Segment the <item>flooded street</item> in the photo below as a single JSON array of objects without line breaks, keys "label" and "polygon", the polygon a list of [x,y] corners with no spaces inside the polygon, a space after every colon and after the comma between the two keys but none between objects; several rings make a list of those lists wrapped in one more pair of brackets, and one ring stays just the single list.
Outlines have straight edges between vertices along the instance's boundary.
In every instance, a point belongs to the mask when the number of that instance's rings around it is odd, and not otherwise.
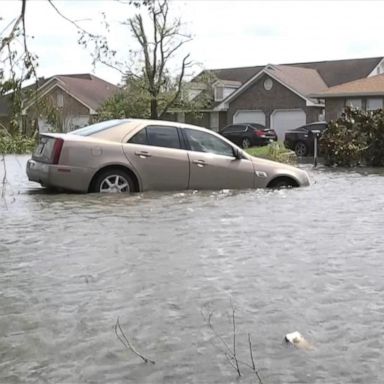
[{"label": "flooded street", "polygon": [[[147,193],[130,196],[118,195],[102,195],[52,194],[27,181],[25,174],[26,156],[6,156],[7,183],[0,207],[0,383],[98,383],[102,384],[153,383],[259,383],[251,369],[242,364],[240,381],[225,355],[225,347],[220,338],[232,347],[232,305],[236,315],[237,357],[250,365],[248,332],[252,338],[254,361],[264,384],[291,383],[382,383],[382,369],[384,362],[384,256],[383,170],[357,172],[307,168],[313,184],[308,188],[277,191],[238,191],[166,193]],[[114,327],[118,318],[125,335],[137,350],[157,364],[146,364],[131,351],[127,350],[115,335]],[[299,331],[313,346],[312,350],[298,350],[283,343],[285,333]],[[0,181],[4,174],[3,162],[0,162]],[[208,327],[207,319],[210,315],[214,331]]]}]

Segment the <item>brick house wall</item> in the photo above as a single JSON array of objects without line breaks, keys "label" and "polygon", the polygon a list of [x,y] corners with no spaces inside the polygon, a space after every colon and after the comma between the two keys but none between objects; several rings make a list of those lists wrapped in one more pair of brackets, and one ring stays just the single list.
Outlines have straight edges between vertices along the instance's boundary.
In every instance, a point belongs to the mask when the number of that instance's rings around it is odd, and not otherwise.
[{"label": "brick house wall", "polygon": [[268,76],[264,75],[236,98],[230,102],[229,108],[227,114],[227,124],[232,124],[234,114],[239,110],[261,110],[265,113],[266,119],[266,126],[269,127],[272,112],[277,109],[281,110],[294,109],[302,109],[306,115],[306,121],[307,123],[319,120],[319,115],[321,112],[321,108],[315,107],[306,107],[306,101],[273,79],[273,86],[271,90],[265,90],[263,85],[265,80]]},{"label": "brick house wall", "polygon": [[345,98],[330,98],[325,100],[325,120],[328,121],[335,120],[339,117],[343,110],[345,106]]},{"label": "brick house wall", "polygon": [[[351,99],[344,97],[336,97],[334,98],[327,98],[325,102],[325,117],[326,121],[335,120],[340,117],[346,105],[347,99]],[[367,106],[367,101],[368,97],[353,97],[361,100],[361,106],[362,110],[366,110]],[[369,98],[378,98],[382,99],[384,105],[384,98],[381,96],[369,96]]]}]

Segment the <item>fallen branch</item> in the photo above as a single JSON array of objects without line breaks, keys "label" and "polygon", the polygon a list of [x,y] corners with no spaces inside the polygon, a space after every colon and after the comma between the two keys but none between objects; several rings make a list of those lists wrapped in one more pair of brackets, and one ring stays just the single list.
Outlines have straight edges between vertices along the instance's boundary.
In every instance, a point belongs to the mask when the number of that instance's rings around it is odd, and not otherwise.
[{"label": "fallen branch", "polygon": [[240,373],[239,365],[236,353],[236,330],[235,313],[235,309],[232,303],[232,315],[233,333],[233,357],[236,365],[236,369],[239,377],[241,376],[241,371]]},{"label": "fallen branch", "polygon": [[2,155],[2,159],[4,171],[4,175],[2,181],[2,187],[1,198],[5,200],[6,185],[7,181],[7,171],[5,157],[4,152]]},{"label": "fallen branch", "polygon": [[[130,350],[139,357],[146,363],[156,364],[155,363],[155,361],[151,360],[148,358],[139,353],[133,346],[128,339],[124,333],[119,322],[119,318],[117,318],[116,325],[115,323],[114,329],[116,336],[125,347]],[[118,334],[118,330],[120,331],[121,335]]]},{"label": "fallen branch", "polygon": [[215,347],[221,352],[222,352],[230,364],[234,369],[239,377],[243,376],[240,370],[240,365],[247,367],[253,371],[258,380],[259,384],[263,384],[262,380],[259,374],[255,364],[252,350],[252,346],[251,337],[248,333],[248,340],[251,365],[239,359],[237,353],[237,345],[236,326],[235,309],[231,301],[232,311],[232,333],[233,331],[232,340],[233,344],[231,348],[221,335],[217,333],[212,323],[212,312],[209,312],[207,317],[201,310],[202,315],[208,326],[214,335],[216,339],[220,341],[223,347],[217,346]]},{"label": "fallen branch", "polygon": [[259,384],[263,384],[258,372],[256,368],[253,356],[252,348],[251,337],[249,333],[248,334],[248,338],[250,354],[250,357],[252,365],[252,369],[254,372],[259,381]]}]

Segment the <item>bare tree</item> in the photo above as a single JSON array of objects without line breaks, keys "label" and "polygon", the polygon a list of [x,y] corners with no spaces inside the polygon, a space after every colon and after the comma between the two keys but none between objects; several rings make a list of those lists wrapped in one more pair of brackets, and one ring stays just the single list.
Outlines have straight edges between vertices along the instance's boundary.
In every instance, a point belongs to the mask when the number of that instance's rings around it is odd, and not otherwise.
[{"label": "bare tree", "polygon": [[[19,11],[13,20],[0,31],[0,97],[6,95],[6,103],[9,107],[11,116],[9,133],[13,135],[20,132],[21,113],[23,101],[27,98],[37,97],[38,81],[37,73],[38,57],[29,50],[26,18],[29,7],[34,6],[34,2],[29,0],[20,0],[20,6]],[[81,27],[79,23],[67,17],[59,8],[53,0],[46,0],[53,12],[73,26],[78,31],[78,43],[84,47],[92,50],[91,52],[92,62],[94,66],[101,56],[110,55],[114,55],[113,51],[109,49],[106,37],[102,34],[98,33],[92,33]],[[23,86],[26,80],[32,80],[35,79],[35,86],[29,86],[27,91]],[[103,23],[104,29],[107,33],[109,27],[104,14],[104,18]]]},{"label": "bare tree", "polygon": [[186,70],[191,64],[188,54],[183,57],[179,66],[179,74],[172,80],[171,71],[169,67],[170,62],[183,45],[192,39],[190,36],[181,33],[181,21],[179,18],[175,20],[170,19],[169,12],[169,5],[167,0],[155,0],[147,5],[148,16],[150,23],[150,27],[146,27],[141,13],[139,13],[125,23],[130,29],[140,48],[139,53],[140,59],[139,66],[133,64],[126,72],[128,77],[144,78],[146,89],[150,96],[150,118],[157,119],[162,117],[181,95],[183,81]]}]

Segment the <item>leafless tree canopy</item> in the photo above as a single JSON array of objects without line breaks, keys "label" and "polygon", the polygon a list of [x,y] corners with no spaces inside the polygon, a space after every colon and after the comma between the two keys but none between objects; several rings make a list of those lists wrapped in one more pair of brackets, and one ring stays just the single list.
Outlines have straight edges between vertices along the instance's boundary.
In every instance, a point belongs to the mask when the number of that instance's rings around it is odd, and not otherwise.
[{"label": "leafless tree canopy", "polygon": [[185,55],[181,61],[179,74],[176,77],[176,82],[174,85],[174,92],[165,105],[159,111],[159,95],[168,88],[168,82],[170,78],[170,72],[168,65],[170,61],[181,47],[186,43],[191,40],[190,36],[181,33],[181,19],[171,20],[169,14],[169,5],[167,0],[155,1],[148,6],[148,12],[151,23],[151,28],[146,28],[142,14],[137,14],[126,23],[130,28],[136,40],[139,44],[141,52],[143,56],[143,64],[139,71],[135,68],[128,68],[127,75],[137,77],[144,77],[151,99],[151,118],[156,119],[163,116],[180,95],[183,79],[185,75],[186,68],[190,66],[189,54]]}]

